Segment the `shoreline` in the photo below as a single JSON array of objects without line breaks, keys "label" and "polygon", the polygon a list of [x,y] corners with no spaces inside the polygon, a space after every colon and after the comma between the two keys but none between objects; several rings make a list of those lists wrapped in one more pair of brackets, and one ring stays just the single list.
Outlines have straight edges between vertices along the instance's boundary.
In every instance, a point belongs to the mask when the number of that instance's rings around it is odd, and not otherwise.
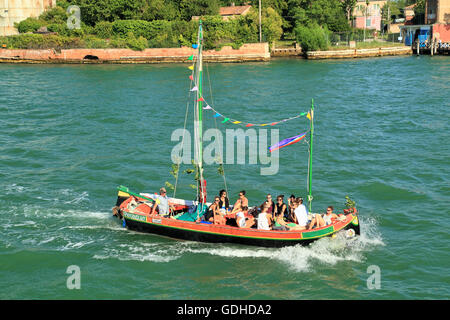
[{"label": "shoreline", "polygon": [[[147,64],[170,63],[190,63],[189,57],[197,52],[191,48],[183,47],[181,48],[152,48],[141,51],[136,51],[129,49],[63,49],[58,51],[54,49],[0,49],[0,63],[45,64]],[[225,46],[220,50],[210,50],[204,51],[204,62],[228,63],[259,62],[266,62],[279,57],[295,57],[309,60],[330,59],[362,58],[388,56],[409,55],[413,54],[411,47],[383,47],[367,49],[353,49],[318,51],[308,51],[305,55],[299,50],[290,50],[281,55],[270,53],[268,43],[254,43],[250,44],[244,44],[238,49],[233,49],[229,46]]]}]

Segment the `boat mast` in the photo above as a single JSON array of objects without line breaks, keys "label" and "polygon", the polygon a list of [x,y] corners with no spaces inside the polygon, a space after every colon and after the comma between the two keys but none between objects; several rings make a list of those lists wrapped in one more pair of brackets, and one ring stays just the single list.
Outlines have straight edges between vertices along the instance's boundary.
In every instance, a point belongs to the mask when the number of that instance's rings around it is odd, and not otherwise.
[{"label": "boat mast", "polygon": [[312,210],[312,201],[313,199],[311,186],[312,184],[312,161],[313,145],[314,123],[314,100],[312,99],[311,105],[311,109],[309,114],[310,116],[310,135],[309,152],[309,156],[308,177],[308,200],[309,212],[313,211]]},{"label": "boat mast", "polygon": [[[202,53],[203,41],[202,22],[203,21],[199,20],[198,45],[198,61],[197,78],[196,80],[198,88],[197,93],[197,103],[195,124],[195,129],[194,131],[197,150],[197,158],[196,160],[198,168],[198,178],[199,176],[198,185],[199,191],[204,192],[202,184],[203,182],[202,152],[202,116],[203,102],[201,98],[203,97],[202,92],[203,70],[202,62],[203,64]],[[199,193],[199,197],[203,203],[203,195]]]}]

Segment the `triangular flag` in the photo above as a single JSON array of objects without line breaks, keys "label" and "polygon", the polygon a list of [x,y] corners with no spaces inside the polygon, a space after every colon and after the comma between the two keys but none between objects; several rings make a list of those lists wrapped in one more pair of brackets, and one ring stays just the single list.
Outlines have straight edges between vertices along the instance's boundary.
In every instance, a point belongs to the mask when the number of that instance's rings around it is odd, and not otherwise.
[{"label": "triangular flag", "polygon": [[192,56],[188,57],[188,60],[191,60],[192,62],[194,55],[190,55]]},{"label": "triangular flag", "polygon": [[197,49],[198,48],[198,44],[192,44],[192,48]]},{"label": "triangular flag", "polygon": [[247,124],[246,127],[250,127],[255,125],[254,124]]},{"label": "triangular flag", "polygon": [[309,111],[306,116],[310,121],[311,119],[311,115]]},{"label": "triangular flag", "polygon": [[195,69],[194,68],[194,65],[187,67],[191,70]]},{"label": "triangular flag", "polygon": [[223,123],[227,122],[229,119],[230,118],[226,118],[221,122]]},{"label": "triangular flag", "polygon": [[195,86],[189,91],[198,91],[198,87],[196,86]]},{"label": "triangular flag", "polygon": [[234,121],[231,123],[236,124],[238,124],[242,122],[240,121]]},{"label": "triangular flag", "polygon": [[222,115],[218,113],[217,112],[214,116],[214,117],[218,117]]},{"label": "triangular flag", "polygon": [[193,75],[190,75],[189,78],[192,82],[193,80]]},{"label": "triangular flag", "polygon": [[278,124],[280,122],[273,122],[272,124],[271,122],[271,126]]},{"label": "triangular flag", "polygon": [[262,124],[259,126],[267,126],[269,124]]},{"label": "triangular flag", "polygon": [[197,102],[202,101],[206,101],[202,98],[204,97],[202,97],[198,99]]},{"label": "triangular flag", "polygon": [[205,105],[207,106],[203,107],[204,110],[211,109],[212,109],[209,105]]}]

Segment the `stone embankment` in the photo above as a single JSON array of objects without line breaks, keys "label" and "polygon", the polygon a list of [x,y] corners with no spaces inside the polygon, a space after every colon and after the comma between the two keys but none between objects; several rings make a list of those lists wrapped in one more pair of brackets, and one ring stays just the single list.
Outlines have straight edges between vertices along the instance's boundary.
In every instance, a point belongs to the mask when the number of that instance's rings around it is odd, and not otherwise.
[{"label": "stone embankment", "polygon": [[309,51],[305,54],[307,59],[329,59],[352,58],[356,58],[375,57],[384,56],[407,55],[412,54],[412,49],[408,46],[403,47],[385,47],[366,49],[352,49],[340,50],[318,51]]},{"label": "stone embankment", "polygon": [[[179,48],[152,48],[141,51],[136,51],[129,49],[64,49],[60,50],[50,49],[0,49],[0,62],[17,63],[137,63],[162,63],[187,62],[189,56],[197,53],[197,50],[186,47]],[[253,43],[249,44],[243,44],[240,48],[235,50],[229,46],[225,46],[219,50],[207,50],[203,51],[204,61],[209,62],[237,62],[266,61],[270,60],[270,55],[268,43]]]}]

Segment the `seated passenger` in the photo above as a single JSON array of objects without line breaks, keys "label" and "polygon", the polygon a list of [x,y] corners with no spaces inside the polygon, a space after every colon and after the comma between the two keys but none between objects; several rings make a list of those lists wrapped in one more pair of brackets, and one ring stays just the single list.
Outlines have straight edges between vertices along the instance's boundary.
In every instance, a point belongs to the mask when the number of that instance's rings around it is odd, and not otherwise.
[{"label": "seated passenger", "polygon": [[248,228],[252,227],[255,222],[253,217],[246,218],[244,214],[244,212],[243,210],[236,213],[236,222],[239,228]]},{"label": "seated passenger", "polygon": [[288,212],[287,205],[284,203],[283,198],[284,200],[284,195],[280,195],[278,196],[277,197],[277,201],[275,204],[274,208],[274,212],[273,217],[277,216],[281,214],[282,219],[283,218],[287,217],[287,210]]},{"label": "seated passenger", "polygon": [[291,227],[290,230],[305,230],[307,226],[310,221],[308,221],[308,214],[302,198],[296,198],[294,202],[294,214],[296,226]]},{"label": "seated passenger", "polygon": [[220,197],[219,205],[219,209],[223,215],[225,215],[229,213],[229,201],[227,197],[227,193],[225,190],[221,190],[219,193],[219,199]]},{"label": "seated passenger", "polygon": [[288,224],[284,219],[283,211],[278,210],[278,211],[275,212],[274,217],[272,229],[275,230],[290,230],[290,225],[295,228],[295,224],[292,223]]},{"label": "seated passenger", "polygon": [[330,205],[327,209],[327,213],[322,215],[316,214],[312,220],[308,228],[308,230],[312,229],[314,226],[317,227],[321,227],[329,225],[333,223],[335,219],[338,219],[338,215],[334,214],[333,211],[334,208]]},{"label": "seated passenger", "polygon": [[239,192],[239,198],[234,205],[232,210],[231,212],[232,214],[236,214],[237,212],[244,211],[244,207],[248,208],[248,200],[245,196],[245,190],[243,190]]},{"label": "seated passenger", "polygon": [[218,196],[216,196],[213,203],[210,205],[206,213],[205,214],[205,221],[211,222],[214,223],[214,218],[216,214],[220,215],[219,208],[219,202],[220,200]]},{"label": "seated passenger", "polygon": [[295,195],[292,194],[289,198],[288,201],[288,210],[287,214],[286,221],[291,222],[295,222],[294,212],[295,208],[294,207]]},{"label": "seated passenger", "polygon": [[266,201],[262,206],[262,211],[258,214],[257,221],[257,228],[260,230],[270,230],[270,227],[272,219],[272,214],[268,212],[270,206]]},{"label": "seated passenger", "polygon": [[261,212],[266,203],[267,205],[268,203],[268,210],[267,208],[268,213],[273,214],[274,210],[274,206],[275,206],[274,202],[272,200],[271,194],[268,194],[266,198],[266,199],[261,206]]}]

